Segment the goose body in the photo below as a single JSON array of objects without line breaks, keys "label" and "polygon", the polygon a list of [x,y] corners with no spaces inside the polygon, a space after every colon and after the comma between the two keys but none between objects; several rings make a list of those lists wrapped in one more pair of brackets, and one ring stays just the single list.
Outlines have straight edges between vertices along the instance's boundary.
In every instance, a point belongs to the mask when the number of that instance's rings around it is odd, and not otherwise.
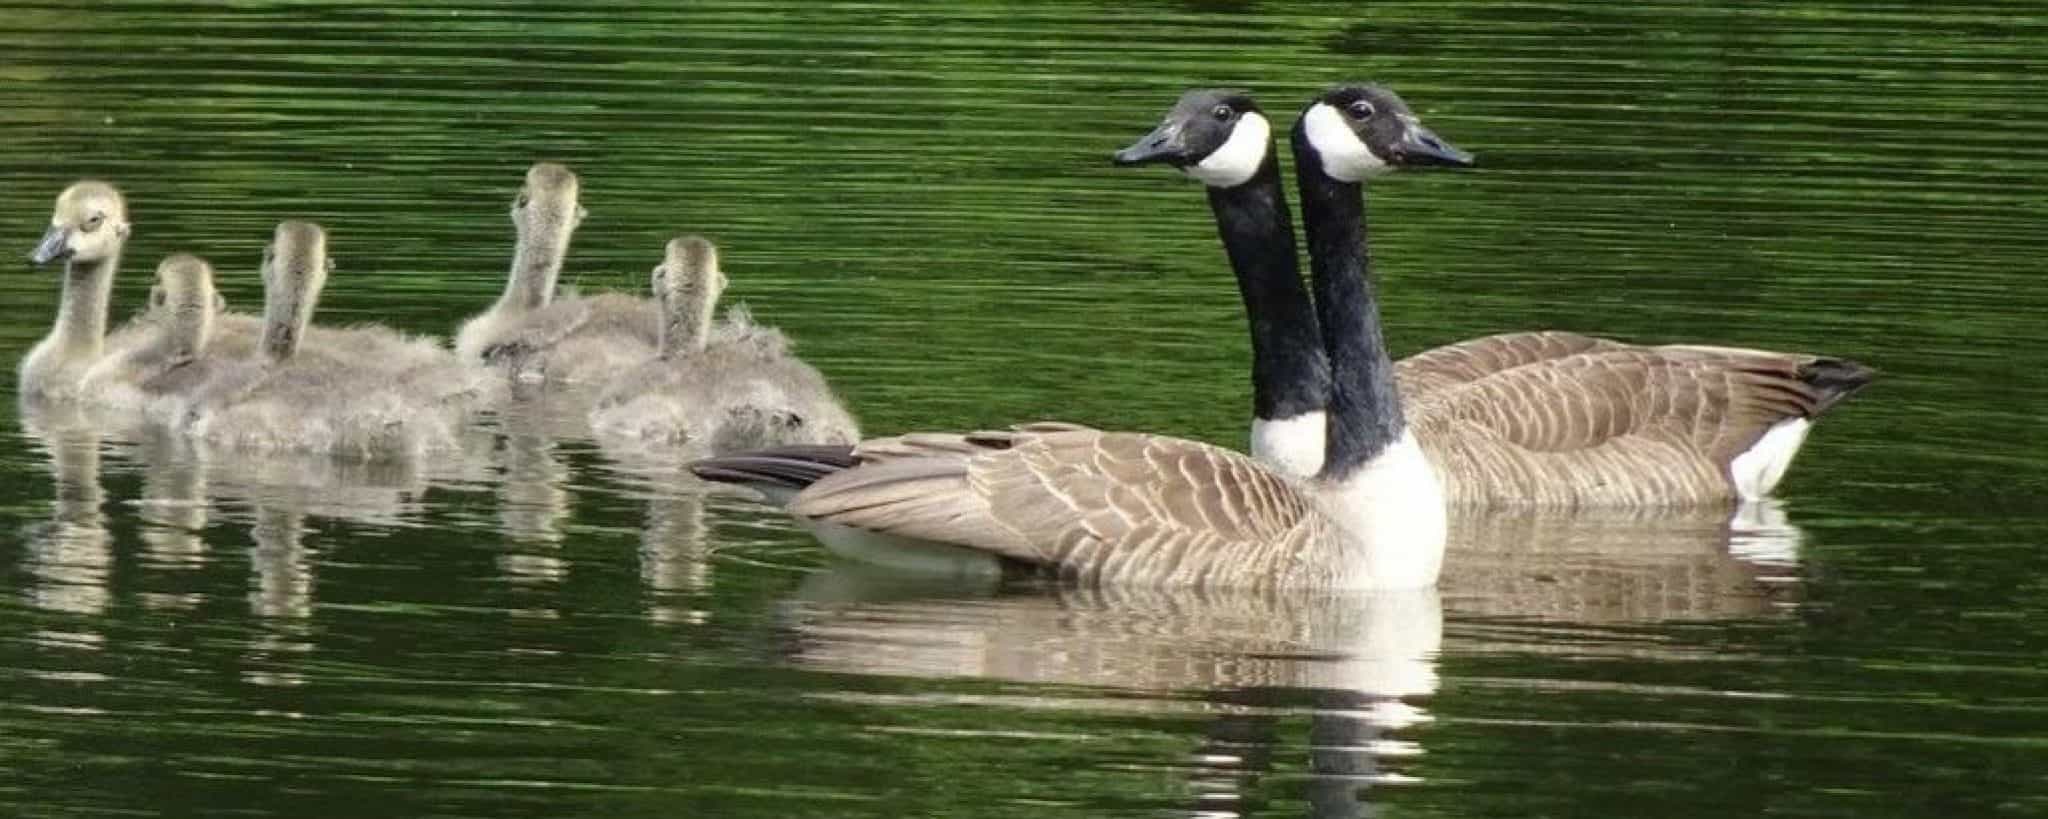
[{"label": "goose body", "polygon": [[456,336],[456,352],[462,360],[502,367],[519,380],[598,384],[656,354],[660,313],[651,299],[620,293],[604,293],[588,296],[556,290],[561,268],[574,233],[585,213],[579,203],[580,180],[570,169],[555,163],[541,162],[531,167],[511,212],[518,237],[507,288],[491,309],[465,322]]},{"label": "goose body", "polygon": [[462,419],[480,388],[474,373],[448,358],[408,369],[358,364],[335,355],[302,355],[300,349],[328,271],[325,231],[309,222],[281,222],[266,257],[264,326],[257,354],[219,366],[171,411],[176,425],[196,438],[215,445],[244,450],[312,452],[364,456],[402,456],[455,448]]},{"label": "goose body", "polygon": [[[1693,345],[1640,346],[1562,334],[1523,333],[1475,340],[1436,351],[1582,339],[1593,342],[1583,351],[1485,370],[1469,380],[1416,389],[1410,402],[1417,434],[1452,503],[1465,506],[1530,505],[1556,507],[1687,505],[1763,499],[1779,484],[1815,419],[1868,383],[1873,371],[1852,361],[1812,355]],[[1411,369],[1417,381],[1432,381],[1438,374],[1420,366]]]},{"label": "goose body", "polygon": [[840,403],[821,373],[792,354],[787,339],[776,329],[755,324],[744,310],[731,311],[724,322],[713,324],[712,317],[725,284],[714,244],[699,237],[682,237],[669,243],[664,263],[654,270],[654,288],[662,311],[659,352],[611,380],[590,414],[591,427],[601,438],[644,445],[689,446],[707,454],[792,444],[850,444],[860,439],[856,422]]},{"label": "goose body", "polygon": [[[1394,363],[1394,376],[1420,445],[1453,505],[1597,506],[1704,503],[1764,497],[1776,486],[1814,418],[1869,380],[1869,371],[1853,362],[1810,355],[1692,346],[1643,346],[1566,332],[1521,332],[1482,337],[1430,350]],[[1254,411],[1250,451],[1256,458],[1290,474],[1309,476],[1321,467],[1324,441],[1321,407],[1330,399],[1324,352],[1301,339],[1317,322],[1295,277],[1293,232],[1277,172],[1255,167],[1265,131],[1219,133],[1213,123],[1187,119],[1170,145],[1141,143],[1119,156],[1125,164],[1156,161],[1172,163],[1206,184],[1221,238],[1244,296],[1252,335]],[[1413,115],[1399,98],[1382,88],[1357,86],[1340,89],[1305,110],[1293,138],[1303,193],[1363,218],[1362,180],[1389,167],[1386,147],[1367,144]],[[1362,229],[1353,241],[1311,245],[1319,256],[1366,253]]]},{"label": "goose body", "polygon": [[[1362,254],[1316,268],[1314,282],[1321,337],[1331,365],[1323,464],[1312,477],[1275,472],[1250,457],[1206,444],[1166,436],[1062,427],[957,436],[911,436],[864,443],[845,455],[830,447],[795,448],[704,460],[692,468],[705,479],[797,488],[787,507],[792,514],[825,527],[820,538],[833,547],[840,529],[862,533],[869,544],[883,538],[958,549],[1083,580],[1174,585],[1362,589],[1428,586],[1440,567],[1446,524],[1441,490],[1406,425],[1378,329]],[[1222,147],[1191,158],[1183,143],[1201,133],[1271,133],[1262,111],[1245,95],[1196,90],[1183,97],[1159,128],[1119,157],[1139,162],[1151,155],[1184,158],[1201,172],[1250,179],[1275,165],[1274,155],[1222,139]],[[1462,164],[1470,161],[1411,119],[1385,135],[1391,144],[1438,145],[1439,151],[1396,156],[1388,165]],[[1342,219],[1320,226],[1310,217],[1312,244],[1320,233],[1341,241]]]},{"label": "goose body", "polygon": [[[1718,503],[1766,496],[1783,476],[1813,419],[1869,382],[1873,371],[1852,361],[1811,355],[1692,345],[1641,346],[1563,333],[1516,333],[1477,339],[1420,354],[1395,370],[1416,435],[1451,504],[1463,505],[1613,506]],[[1386,169],[1388,156],[1371,144],[1377,135],[1414,116],[1399,97],[1381,87],[1353,86],[1336,89],[1305,109],[1293,132],[1297,174],[1304,203],[1363,216],[1363,180]],[[1364,230],[1342,244],[1310,242],[1312,264],[1323,264],[1327,256],[1366,252]]]}]

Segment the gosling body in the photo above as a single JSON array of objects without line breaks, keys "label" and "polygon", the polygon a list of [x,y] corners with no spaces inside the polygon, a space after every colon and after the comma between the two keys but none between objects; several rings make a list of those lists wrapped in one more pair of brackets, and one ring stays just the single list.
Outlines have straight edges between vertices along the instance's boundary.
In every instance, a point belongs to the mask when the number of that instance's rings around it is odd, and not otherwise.
[{"label": "gosling body", "polygon": [[266,299],[261,341],[255,354],[218,369],[179,406],[176,423],[187,433],[210,444],[236,449],[314,452],[370,457],[409,456],[458,448],[461,426],[479,388],[471,373],[449,357],[405,369],[359,363],[336,356],[305,354],[301,348],[328,271],[325,233],[317,224],[287,221],[277,227],[265,269]]},{"label": "gosling body", "polygon": [[688,447],[711,453],[796,444],[851,444],[859,440],[858,426],[819,371],[792,354],[787,338],[777,329],[756,324],[744,309],[730,310],[724,322],[712,322],[726,280],[718,264],[715,245],[699,237],[683,237],[669,243],[664,263],[654,270],[654,289],[661,308],[659,352],[611,380],[590,415],[592,430],[605,440]]},{"label": "gosling body", "polygon": [[650,299],[622,293],[603,293],[586,296],[557,288],[562,265],[585,210],[579,205],[580,181],[576,174],[560,164],[543,162],[531,167],[510,212],[518,236],[506,290],[490,309],[464,323],[457,335],[456,352],[463,361],[499,368],[518,380],[602,385],[605,380],[653,356],[658,345],[659,311]]}]

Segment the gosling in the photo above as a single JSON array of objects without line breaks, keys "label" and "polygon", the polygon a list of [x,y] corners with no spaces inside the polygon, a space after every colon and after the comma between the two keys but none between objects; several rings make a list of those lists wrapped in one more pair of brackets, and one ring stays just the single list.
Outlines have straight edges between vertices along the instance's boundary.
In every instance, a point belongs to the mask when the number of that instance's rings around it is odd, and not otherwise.
[{"label": "gosling", "polygon": [[264,319],[257,352],[215,372],[181,405],[176,424],[192,436],[210,444],[238,450],[313,452],[366,457],[415,456],[459,447],[459,434],[476,389],[471,373],[451,357],[399,370],[337,356],[303,354],[300,348],[330,268],[324,229],[309,222],[290,221],[279,224],[266,254]]},{"label": "gosling", "polygon": [[559,274],[571,240],[586,211],[579,205],[580,181],[572,171],[559,164],[544,162],[532,166],[510,212],[518,235],[507,288],[492,308],[464,323],[457,335],[456,352],[463,360],[504,369],[516,380],[601,385],[606,379],[654,354],[658,343],[658,310],[650,300],[618,292],[585,296],[556,292]]},{"label": "gosling", "polygon": [[788,444],[852,444],[860,439],[857,423],[839,401],[820,372],[792,354],[788,340],[779,330],[755,324],[744,308],[729,311],[725,322],[713,326],[713,313],[726,284],[713,243],[700,237],[686,236],[668,243],[663,264],[653,270],[653,289],[661,308],[658,350],[652,357],[608,382],[590,415],[592,429],[600,438],[615,443],[683,447],[714,454]]},{"label": "gosling", "polygon": [[110,298],[122,251],[131,231],[125,199],[112,184],[96,180],[81,180],[67,187],[57,198],[49,226],[28,259],[38,267],[60,261],[65,264],[58,312],[52,330],[20,360],[17,370],[18,396],[26,403],[67,402],[106,403],[110,397],[87,381],[86,375],[107,356],[108,349],[120,349],[148,329],[131,323],[109,339],[107,329]]}]

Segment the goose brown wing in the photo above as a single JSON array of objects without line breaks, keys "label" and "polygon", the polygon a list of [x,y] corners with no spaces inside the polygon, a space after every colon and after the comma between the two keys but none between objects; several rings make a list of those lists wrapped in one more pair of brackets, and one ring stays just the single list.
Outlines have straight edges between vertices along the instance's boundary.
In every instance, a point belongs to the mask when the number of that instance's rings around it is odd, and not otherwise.
[{"label": "goose brown wing", "polygon": [[1539,331],[1506,333],[1471,339],[1427,350],[1395,362],[1397,383],[1403,396],[1413,400],[1437,391],[1464,385],[1519,367],[1589,352],[1629,348],[1633,346],[1612,340],[1566,332]]},{"label": "goose brown wing", "polygon": [[1772,425],[1788,419],[1813,417],[1839,399],[1839,391],[1813,377],[1830,359],[1731,348],[1622,346],[1527,364],[1423,396],[1410,404],[1410,417],[1453,502],[1527,502],[1548,505],[1588,505],[1717,501],[1733,497],[1728,463],[1755,444]]},{"label": "goose brown wing", "polygon": [[1295,565],[1317,565],[1304,551],[1322,541],[1328,524],[1293,483],[1261,468],[1245,456],[1205,444],[1162,436],[1077,429],[1048,432],[1013,432],[961,437],[973,450],[951,449],[924,456],[890,458],[828,476],[799,495],[789,507],[794,514],[891,535],[963,546],[1058,570],[1063,575],[1098,581],[1136,580],[1172,585],[1260,585],[1277,582]]}]

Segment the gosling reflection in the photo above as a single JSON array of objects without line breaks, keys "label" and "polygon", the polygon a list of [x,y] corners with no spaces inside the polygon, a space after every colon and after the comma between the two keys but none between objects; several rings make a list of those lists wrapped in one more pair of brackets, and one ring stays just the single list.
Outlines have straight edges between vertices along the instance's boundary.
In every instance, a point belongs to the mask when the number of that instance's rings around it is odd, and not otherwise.
[{"label": "gosling reflection", "polygon": [[314,649],[309,622],[315,607],[315,569],[305,539],[308,532],[306,514],[296,503],[273,501],[257,507],[250,531],[254,546],[250,554],[251,586],[248,599],[251,613],[264,620],[262,633],[255,636],[244,651],[241,679],[255,686],[286,687],[305,685],[308,677],[297,669]]},{"label": "gosling reflection", "polygon": [[700,625],[709,622],[710,611],[697,607],[697,598],[712,586],[711,558],[714,548],[705,504],[716,488],[696,479],[682,465],[697,456],[693,453],[678,454],[678,448],[644,448],[621,441],[598,439],[605,456],[602,469],[629,497],[644,499],[646,509],[639,552],[639,567],[647,616],[655,622]]},{"label": "gosling reflection", "polygon": [[[133,448],[142,465],[142,490],[136,513],[141,522],[142,562],[147,568],[168,573],[190,573],[205,568],[210,556],[204,533],[211,517],[205,466],[179,436],[158,432],[145,432]],[[141,605],[156,611],[190,611],[204,601],[202,593],[177,591],[140,594]]]},{"label": "gosling reflection", "polygon": [[251,532],[255,545],[251,553],[252,585],[250,607],[253,614],[266,618],[306,619],[313,613],[314,572],[304,543],[306,514],[292,503],[275,503],[258,506]]},{"label": "gosling reflection", "polygon": [[558,453],[558,414],[574,410],[559,408],[549,395],[521,395],[501,406],[499,414],[499,526],[509,541],[508,551],[498,557],[499,568],[514,582],[531,586],[558,583],[566,574],[566,563],[555,553],[563,539],[562,523],[571,515],[570,470]]},{"label": "gosling reflection", "polygon": [[710,588],[711,576],[703,495],[690,487],[649,499],[645,527],[639,553],[640,569],[649,618],[655,622],[700,625],[709,621],[710,613],[693,605],[693,599]]},{"label": "gosling reflection", "polygon": [[1798,594],[1797,559],[1801,535],[1774,500],[1745,505],[1734,513],[1718,508],[1689,510],[1499,511],[1453,516],[1440,585],[1451,613],[1598,624],[1616,624],[1761,616],[1787,610]]},{"label": "gosling reflection", "polygon": [[[26,596],[31,605],[46,611],[74,615],[101,615],[110,605],[111,540],[102,506],[106,499],[100,481],[103,438],[93,423],[66,423],[25,412],[23,419],[23,433],[42,451],[52,473],[54,494],[50,521],[31,530],[25,541],[25,568],[35,584]],[[96,632],[44,631],[37,638],[52,644],[98,649],[105,639]]]}]

